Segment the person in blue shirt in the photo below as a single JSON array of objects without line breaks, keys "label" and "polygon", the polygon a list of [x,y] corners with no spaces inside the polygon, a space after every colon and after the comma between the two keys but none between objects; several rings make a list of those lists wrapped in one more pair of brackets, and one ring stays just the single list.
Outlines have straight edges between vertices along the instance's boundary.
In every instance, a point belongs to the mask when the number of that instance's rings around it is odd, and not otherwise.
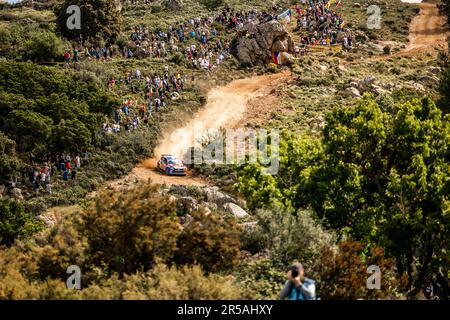
[{"label": "person in blue shirt", "polygon": [[287,273],[287,280],[284,286],[279,295],[280,299],[297,300],[316,300],[315,281],[304,276],[304,268],[302,264],[298,263],[294,263],[289,269]]}]

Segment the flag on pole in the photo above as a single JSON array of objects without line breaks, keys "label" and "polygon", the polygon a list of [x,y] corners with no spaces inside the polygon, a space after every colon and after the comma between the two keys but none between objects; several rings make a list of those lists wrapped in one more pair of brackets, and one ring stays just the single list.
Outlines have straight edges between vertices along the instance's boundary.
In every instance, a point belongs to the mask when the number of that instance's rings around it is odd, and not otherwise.
[{"label": "flag on pole", "polygon": [[281,57],[281,52],[275,52],[274,55],[274,62],[276,65],[280,65],[282,64]]}]

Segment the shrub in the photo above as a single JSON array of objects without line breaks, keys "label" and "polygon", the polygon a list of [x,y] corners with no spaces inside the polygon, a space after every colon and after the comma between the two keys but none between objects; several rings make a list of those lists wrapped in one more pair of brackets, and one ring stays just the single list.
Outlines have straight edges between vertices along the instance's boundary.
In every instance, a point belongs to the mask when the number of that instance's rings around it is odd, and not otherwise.
[{"label": "shrub", "polygon": [[300,211],[295,215],[278,207],[270,210],[260,210],[256,213],[255,217],[258,223],[256,227],[247,230],[243,235],[243,249],[249,249],[254,253],[262,248],[266,248],[271,254],[271,258],[279,268],[284,268],[297,259],[307,266],[311,267],[315,264],[323,249],[327,247],[333,247],[335,239],[334,235],[325,231],[313,218],[309,211]]},{"label": "shrub", "polygon": [[51,62],[61,60],[64,52],[64,44],[62,40],[57,37],[53,32],[34,32],[29,35],[29,39],[25,41],[22,50],[22,60],[30,60],[34,62]]},{"label": "shrub", "polygon": [[42,222],[38,221],[33,215],[26,213],[22,204],[9,198],[0,199],[0,245],[4,245],[11,246],[17,238],[26,238],[39,231],[43,228]]},{"label": "shrub", "polygon": [[202,211],[192,213],[192,220],[186,224],[177,241],[178,246],[178,250],[175,256],[176,263],[181,264],[200,264],[207,272],[214,272],[228,270],[236,266],[238,262],[239,249],[240,245],[240,229],[233,220],[224,218],[215,213],[206,214]]},{"label": "shrub", "polygon": [[[329,248],[325,248],[320,259],[320,266],[316,271],[318,275],[317,281],[319,296],[325,300],[345,300],[391,298],[396,298],[399,294],[399,290],[405,283],[405,278],[398,279],[394,267],[395,260],[389,259],[385,259],[383,249],[379,247],[374,247],[368,254],[364,255],[363,247],[360,243],[352,241],[347,241],[339,243],[339,249],[337,252]],[[378,266],[381,271],[381,290],[369,290],[367,287],[367,279],[368,277],[367,268],[372,265]]]},{"label": "shrub", "polygon": [[87,238],[91,263],[98,266],[105,265],[112,271],[122,274],[127,273],[132,273],[140,269],[147,270],[153,266],[157,259],[165,261],[173,257],[176,248],[177,240],[180,230],[176,217],[176,211],[174,205],[166,197],[160,196],[158,187],[147,184],[141,184],[132,189],[119,192],[109,191],[101,194],[94,205],[82,213],[80,225],[82,234]]},{"label": "shrub", "polygon": [[201,3],[209,10],[214,10],[221,6],[223,6],[224,2],[224,0],[202,0]]},{"label": "shrub", "polygon": [[262,259],[264,260],[259,260],[242,264],[238,269],[236,273],[236,281],[242,289],[244,299],[257,300],[277,299],[278,295],[286,280],[286,276],[284,272],[269,259]]},{"label": "shrub", "polygon": [[124,277],[124,290],[122,293],[123,299],[178,300],[218,300],[239,299],[241,295],[241,289],[234,284],[234,279],[229,276],[222,276],[215,274],[211,274],[205,275],[200,266],[186,266],[179,268],[159,264],[145,274],[138,274]]}]

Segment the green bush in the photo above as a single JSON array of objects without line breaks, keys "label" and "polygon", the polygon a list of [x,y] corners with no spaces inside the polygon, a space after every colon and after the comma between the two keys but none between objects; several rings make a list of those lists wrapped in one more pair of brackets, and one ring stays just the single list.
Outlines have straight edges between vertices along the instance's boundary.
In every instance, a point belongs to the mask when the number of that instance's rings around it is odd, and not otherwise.
[{"label": "green bush", "polygon": [[[384,258],[384,250],[379,247],[375,247],[368,253],[364,254],[363,246],[360,243],[352,241],[341,242],[338,250],[333,250],[325,247],[320,259],[320,265],[316,270],[317,291],[320,298],[324,300],[388,299],[392,299],[399,298],[406,282],[406,276],[399,278],[395,269],[395,260]],[[381,290],[369,290],[367,286],[367,268],[372,265],[379,267],[382,273],[381,280]]]},{"label": "green bush", "polygon": [[157,259],[168,262],[173,256],[177,247],[177,238],[180,232],[176,216],[174,204],[166,198],[159,195],[157,187],[143,184],[130,190],[119,192],[110,191],[102,194],[91,208],[83,212],[81,222],[81,234],[86,237],[89,247],[89,254],[91,263],[98,266],[105,265],[108,269],[121,275],[125,273],[129,274],[141,269],[147,270],[155,264]]},{"label": "green bush", "polygon": [[42,222],[36,219],[33,215],[26,212],[22,204],[9,198],[0,199],[0,245],[4,245],[11,246],[17,238],[26,238],[41,230],[43,226]]},{"label": "green bush", "polygon": [[62,40],[57,37],[54,33],[48,32],[34,32],[29,35],[29,39],[25,41],[22,50],[22,60],[30,60],[34,62],[48,62],[61,61],[64,53],[64,44]]},{"label": "green bush", "polygon": [[178,249],[175,256],[175,262],[178,264],[200,264],[207,272],[216,272],[230,270],[238,264],[240,241],[239,237],[240,233],[240,229],[233,220],[221,218],[218,214],[214,213],[206,214],[201,211],[192,213],[192,220],[185,225],[178,239],[177,243]]},{"label": "green bush", "polygon": [[314,266],[323,249],[327,247],[333,247],[335,242],[335,235],[326,231],[314,220],[310,211],[298,211],[295,215],[289,212],[278,208],[269,210],[259,210],[255,215],[257,226],[247,229],[243,234],[243,244],[242,248],[249,251],[254,254],[264,250],[269,250],[270,257],[279,268],[284,268],[294,261],[300,261],[308,267]]}]

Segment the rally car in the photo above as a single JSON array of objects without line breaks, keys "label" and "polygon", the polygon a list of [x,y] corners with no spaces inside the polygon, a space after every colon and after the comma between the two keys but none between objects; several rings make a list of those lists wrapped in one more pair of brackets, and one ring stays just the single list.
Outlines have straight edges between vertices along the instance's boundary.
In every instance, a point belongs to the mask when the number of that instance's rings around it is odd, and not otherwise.
[{"label": "rally car", "polygon": [[159,161],[158,160],[157,168],[163,172],[167,175],[175,175],[186,176],[187,172],[187,168],[183,163],[183,162],[172,155],[163,155]]}]

